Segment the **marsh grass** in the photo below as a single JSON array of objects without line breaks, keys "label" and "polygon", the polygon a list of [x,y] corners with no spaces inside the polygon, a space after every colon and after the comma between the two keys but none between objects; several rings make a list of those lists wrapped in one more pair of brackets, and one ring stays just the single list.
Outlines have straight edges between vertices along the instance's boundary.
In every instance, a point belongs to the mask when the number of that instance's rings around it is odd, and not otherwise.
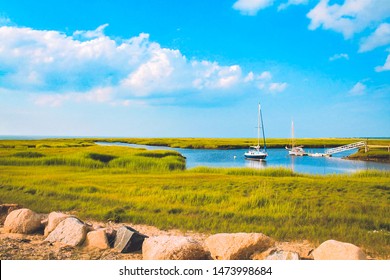
[{"label": "marsh grass", "polygon": [[[278,240],[286,241],[307,239],[316,243],[331,239],[353,243],[364,248],[367,253],[375,257],[390,258],[390,171],[366,171],[345,175],[320,176],[297,174],[288,169],[272,168],[261,170],[245,168],[215,168],[201,167],[184,170],[185,159],[171,151],[148,151],[123,147],[97,146],[58,147],[57,143],[39,143],[50,147],[29,148],[16,144],[14,148],[0,148],[0,203],[18,203],[39,212],[62,211],[74,213],[81,217],[105,221],[140,223],[153,225],[163,229],[175,228],[209,233],[226,232],[262,232]],[[45,156],[39,157],[14,157],[19,152],[36,152]]]},{"label": "marsh grass", "polygon": [[75,144],[69,143],[65,146],[61,141],[59,145],[56,141],[52,140],[46,144],[38,144],[39,148],[32,148],[23,141],[22,144],[13,142],[13,144],[3,145],[11,148],[0,148],[0,165],[19,166],[67,166],[82,167],[96,169],[104,168],[105,169],[116,169],[120,168],[121,172],[142,172],[161,172],[179,170],[185,170],[185,159],[178,153],[174,151],[149,151],[124,147],[107,147],[84,145],[79,146]]},{"label": "marsh grass", "polygon": [[388,147],[383,147],[385,148],[370,148],[368,152],[365,152],[365,149],[359,149],[359,151],[347,157],[350,159],[365,160],[377,161],[382,162],[390,162],[390,152]]},{"label": "marsh grass", "polygon": [[27,151],[25,152],[18,152],[13,155],[14,157],[25,158],[40,158],[45,156],[44,154],[37,152]]},{"label": "marsh grass", "polygon": [[204,167],[196,167],[189,170],[192,172],[197,173],[201,173],[224,174],[228,175],[247,176],[262,176],[279,177],[283,177],[290,176],[288,177],[298,176],[302,175],[295,173],[290,169],[281,167],[276,167],[263,169],[247,168],[220,168]]}]

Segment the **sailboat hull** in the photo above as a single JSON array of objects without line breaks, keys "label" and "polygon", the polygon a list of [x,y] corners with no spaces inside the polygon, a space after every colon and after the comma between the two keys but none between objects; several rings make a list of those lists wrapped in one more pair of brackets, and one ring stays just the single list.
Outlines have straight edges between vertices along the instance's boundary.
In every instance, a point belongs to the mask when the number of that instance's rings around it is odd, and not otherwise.
[{"label": "sailboat hull", "polygon": [[306,156],[309,155],[305,152],[297,151],[291,151],[291,150],[288,152],[290,156]]},{"label": "sailboat hull", "polygon": [[261,152],[248,152],[244,154],[244,155],[246,159],[255,160],[261,160],[266,158],[267,157],[267,153]]}]

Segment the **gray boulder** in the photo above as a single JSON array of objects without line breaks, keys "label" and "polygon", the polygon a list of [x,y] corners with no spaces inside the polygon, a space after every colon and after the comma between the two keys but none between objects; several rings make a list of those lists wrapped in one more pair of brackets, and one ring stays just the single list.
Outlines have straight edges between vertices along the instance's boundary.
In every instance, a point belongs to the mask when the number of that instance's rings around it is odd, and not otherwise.
[{"label": "gray boulder", "polygon": [[261,233],[235,233],[231,234],[225,233],[216,234],[209,237],[205,240],[205,244],[210,252],[213,259],[218,260],[246,260],[250,259],[251,255],[256,252],[260,252],[264,251],[273,246],[274,242],[271,238]]},{"label": "gray boulder", "polygon": [[116,237],[114,245],[114,249],[121,253],[126,253],[135,252],[141,250],[144,241],[147,236],[140,233],[134,229],[130,227],[126,226],[123,226],[118,229],[116,233]]},{"label": "gray boulder", "polygon": [[24,208],[22,209],[14,210],[8,214],[4,223],[4,232],[9,233],[18,233],[27,234],[37,232],[41,227],[41,216],[29,209]]},{"label": "gray boulder", "polygon": [[358,247],[352,244],[348,243],[341,242],[333,240],[329,240],[322,243],[319,247],[315,249],[312,253],[314,260],[366,260],[367,258],[363,251]]},{"label": "gray boulder", "polygon": [[209,258],[209,253],[205,251],[203,247],[200,243],[193,239],[189,237],[179,236],[163,236],[165,235],[148,238],[143,244],[142,251],[144,260],[201,260]]},{"label": "gray boulder", "polygon": [[73,217],[69,217],[59,223],[57,227],[48,235],[45,241],[52,242],[60,242],[72,246],[76,246],[81,245],[84,241],[86,237],[87,231],[85,224],[78,219]]}]

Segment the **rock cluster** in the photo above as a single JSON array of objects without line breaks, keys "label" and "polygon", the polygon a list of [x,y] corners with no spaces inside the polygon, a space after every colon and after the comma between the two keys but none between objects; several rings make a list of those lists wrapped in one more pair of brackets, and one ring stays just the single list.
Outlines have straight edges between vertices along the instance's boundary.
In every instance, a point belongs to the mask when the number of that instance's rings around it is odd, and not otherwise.
[{"label": "rock cluster", "polygon": [[[326,260],[363,260],[368,258],[361,249],[354,245],[333,240],[326,241],[310,253],[307,248],[299,250],[278,245],[269,237],[261,233],[222,233],[209,236],[202,241],[188,236],[159,235],[149,237],[126,225],[115,227],[106,227],[98,225],[90,225],[73,216],[58,212],[52,212],[47,216],[36,213],[28,209],[17,209],[9,212],[4,222],[4,233],[19,233],[24,234],[39,233],[45,235],[45,242],[49,244],[58,243],[73,247],[81,247],[96,250],[113,250],[119,253],[129,253],[142,251],[142,259],[147,260],[203,260],[207,259],[224,260],[296,260],[303,259]],[[0,209],[11,209],[5,208],[0,205]]]}]

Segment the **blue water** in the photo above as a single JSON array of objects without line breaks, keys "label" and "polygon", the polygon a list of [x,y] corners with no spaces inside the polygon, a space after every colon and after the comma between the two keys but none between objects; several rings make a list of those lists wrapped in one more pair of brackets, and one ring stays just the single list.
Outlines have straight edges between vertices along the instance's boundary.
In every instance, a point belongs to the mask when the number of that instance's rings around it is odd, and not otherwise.
[{"label": "blue water", "polygon": [[[291,169],[296,172],[314,174],[332,174],[351,173],[360,170],[376,169],[383,170],[390,170],[390,164],[386,163],[381,163],[360,161],[348,160],[342,158],[355,152],[356,150],[335,154],[331,157],[311,157],[307,156],[301,157],[297,157],[289,156],[287,150],[283,149],[268,149],[268,156],[266,161],[257,161],[245,160],[244,153],[248,150],[244,149],[222,150],[192,149],[187,149],[142,145],[122,143],[117,142],[113,143],[99,142],[96,144],[105,145],[113,145],[126,146],[136,148],[142,148],[150,150],[175,150],[182,154],[186,159],[186,166],[189,168],[200,166],[217,167],[250,167],[255,168],[278,167],[285,167]],[[323,153],[325,149],[316,148],[311,149],[306,149],[307,152],[314,153]]]}]

